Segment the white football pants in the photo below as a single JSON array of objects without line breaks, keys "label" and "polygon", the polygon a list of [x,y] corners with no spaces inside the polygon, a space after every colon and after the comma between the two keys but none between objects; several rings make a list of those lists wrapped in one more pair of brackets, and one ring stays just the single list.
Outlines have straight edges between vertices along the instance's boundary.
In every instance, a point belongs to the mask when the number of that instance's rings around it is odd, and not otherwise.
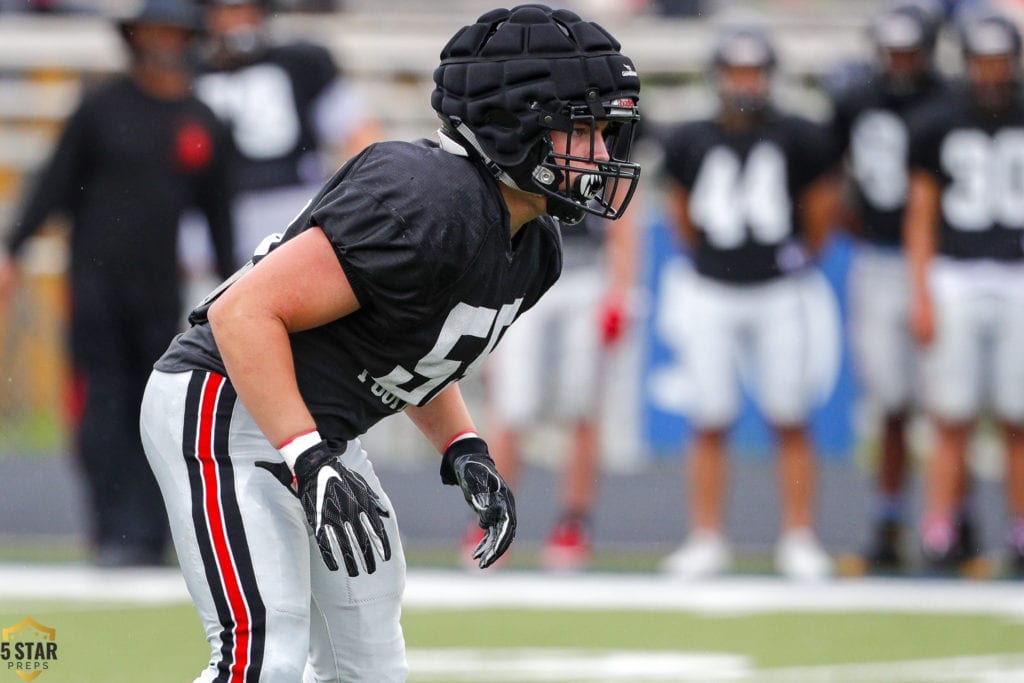
[{"label": "white football pants", "polygon": [[195,683],[308,683],[333,681],[380,683],[407,680],[404,640],[399,620],[406,568],[395,512],[358,441],[351,441],[342,459],[346,466],[362,475],[392,513],[384,522],[393,553],[389,562],[379,562],[375,573],[350,578],[343,569],[332,573],[325,566],[298,499],[269,472],[254,465],[258,461],[282,462],[280,454],[264,437],[224,376],[202,371],[171,374],[155,371],[151,376],[142,404],[141,431],[146,453],[162,492],[182,572],[211,646],[211,660]]},{"label": "white football pants", "polygon": [[932,261],[929,272],[929,282],[935,318],[935,339],[925,352],[926,405],[933,415],[952,422],[972,420],[988,409],[996,418],[1015,424],[1024,424],[1024,262],[962,261],[939,257]]},{"label": "white football pants", "polygon": [[867,402],[887,414],[907,410],[917,402],[920,389],[919,355],[909,327],[910,284],[908,267],[903,252],[897,248],[889,249],[862,244],[858,249],[849,273],[850,335],[859,376]]}]

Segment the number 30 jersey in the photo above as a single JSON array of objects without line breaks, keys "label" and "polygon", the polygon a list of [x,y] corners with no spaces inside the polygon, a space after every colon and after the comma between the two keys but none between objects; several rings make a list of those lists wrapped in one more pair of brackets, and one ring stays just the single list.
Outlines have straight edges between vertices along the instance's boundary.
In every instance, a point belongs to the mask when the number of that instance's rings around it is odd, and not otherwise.
[{"label": "number 30 jersey", "polygon": [[959,259],[1018,260],[1024,258],[1024,108],[1018,99],[1008,110],[997,115],[981,110],[974,104],[967,89],[948,99],[915,111],[909,122],[912,167],[931,172],[941,185],[939,254]]},{"label": "number 30 jersey", "polygon": [[[482,165],[423,140],[415,143],[392,142],[373,145],[340,169],[288,228],[278,245],[313,227],[322,227],[360,303],[360,310],[323,326],[290,335],[300,392],[326,439],[347,440],[357,437],[382,418],[412,405],[423,405],[445,388],[479,366],[513,321],[532,306],[557,278],[561,269],[561,239],[557,223],[546,216],[527,223],[510,239],[509,216],[495,180]],[[155,368],[169,373],[200,369],[226,374],[208,323],[201,323],[176,338]]]},{"label": "number 30 jersey", "polygon": [[797,116],[773,113],[753,130],[729,131],[713,120],[684,123],[674,130],[665,141],[665,166],[670,177],[688,192],[688,217],[699,235],[693,261],[698,272],[714,279],[733,282],[755,282],[764,281],[804,266],[808,260],[800,238],[802,231],[797,203],[803,191],[831,167],[834,157],[829,138],[823,127]]},{"label": "number 30 jersey", "polygon": [[909,158],[909,133],[906,122],[911,111],[929,101],[949,93],[944,81],[936,76],[930,77],[915,92],[901,95],[888,92],[882,74],[877,74],[840,93],[834,100],[833,133],[838,152],[848,152],[849,172],[856,203],[862,219],[864,239],[885,246],[899,246],[902,241],[902,223],[907,194]]}]

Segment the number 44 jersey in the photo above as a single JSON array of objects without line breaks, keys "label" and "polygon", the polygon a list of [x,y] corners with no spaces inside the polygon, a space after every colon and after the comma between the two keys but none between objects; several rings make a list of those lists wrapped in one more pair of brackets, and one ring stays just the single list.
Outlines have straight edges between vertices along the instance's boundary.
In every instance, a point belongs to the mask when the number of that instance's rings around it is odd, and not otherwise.
[{"label": "number 44 jersey", "polygon": [[1024,107],[1017,97],[1007,109],[997,113],[979,109],[967,89],[948,99],[916,110],[909,120],[911,167],[934,174],[941,186],[939,254],[958,259],[1024,260]]},{"label": "number 44 jersey", "polygon": [[[320,227],[326,234],[361,306],[357,312],[316,328],[290,335],[296,374],[301,393],[326,439],[347,440],[357,437],[382,418],[412,405],[423,405],[450,384],[478,367],[514,320],[533,305],[557,278],[561,268],[561,240],[557,223],[545,216],[525,224],[512,239],[507,210],[497,185],[486,169],[465,157],[442,150],[437,144],[423,140],[414,143],[390,142],[370,146],[335,174],[287,229],[277,247],[305,230]],[[176,338],[155,368],[171,373],[200,369],[226,374],[208,323],[200,323]]]},{"label": "number 44 jersey", "polygon": [[800,268],[806,264],[807,258],[801,239],[802,228],[798,209],[802,192],[831,168],[834,158],[831,142],[823,127],[802,118],[770,111],[757,125],[743,130],[726,130],[716,119],[681,124],[665,139],[665,167],[671,178],[687,191],[689,219],[699,235],[694,255],[695,268],[701,275],[729,282],[761,282]]}]

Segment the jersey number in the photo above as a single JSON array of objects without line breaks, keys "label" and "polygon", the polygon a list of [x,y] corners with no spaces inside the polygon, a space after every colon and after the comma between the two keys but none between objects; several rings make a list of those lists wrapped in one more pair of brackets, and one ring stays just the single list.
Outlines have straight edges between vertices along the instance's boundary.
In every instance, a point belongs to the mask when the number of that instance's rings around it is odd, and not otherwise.
[{"label": "jersey number", "polygon": [[200,97],[221,119],[229,122],[237,148],[242,155],[251,159],[271,159],[286,155],[297,146],[300,135],[300,123],[290,78],[282,68],[273,64],[260,64],[230,74],[218,73],[208,74],[199,79],[197,90]]},{"label": "jersey number", "polygon": [[780,243],[791,234],[791,203],[788,195],[785,160],[776,145],[761,141],[752,148],[744,164],[733,150],[723,147],[716,147],[709,152],[702,163],[692,192],[690,210],[693,223],[704,231],[710,244],[719,249],[731,249],[739,247],[747,238],[747,226],[755,242],[768,245]]},{"label": "jersey number", "polygon": [[[398,365],[389,374],[374,379],[392,393],[409,404],[419,405],[437,390],[464,375],[477,369],[497,343],[505,329],[514,321],[523,300],[519,298],[510,304],[503,305],[499,310],[460,303],[452,309],[445,321],[434,346],[415,366],[412,372]],[[457,344],[465,337],[481,338],[487,340],[482,351],[469,359],[450,358]],[[401,388],[419,378],[420,383],[413,388]]]},{"label": "jersey number", "polygon": [[864,196],[873,207],[885,211],[892,211],[900,208],[905,204],[908,184],[907,171],[908,141],[907,129],[900,117],[890,111],[868,111],[858,118],[851,132],[851,160],[853,174]]},{"label": "jersey number", "polygon": [[991,136],[979,130],[960,130],[950,133],[943,141],[940,151],[940,163],[953,181],[944,191],[941,202],[944,216],[952,227],[965,231],[982,231],[997,223],[1007,227],[1024,229],[1024,129],[1004,129]]}]

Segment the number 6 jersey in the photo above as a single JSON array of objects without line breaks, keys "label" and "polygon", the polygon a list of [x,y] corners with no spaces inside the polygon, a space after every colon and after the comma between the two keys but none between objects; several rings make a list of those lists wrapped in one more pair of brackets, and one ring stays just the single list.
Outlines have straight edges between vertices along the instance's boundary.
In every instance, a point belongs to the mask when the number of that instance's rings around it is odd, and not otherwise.
[{"label": "number 6 jersey", "polygon": [[1016,99],[1010,108],[996,115],[979,109],[973,102],[970,93],[965,89],[948,98],[915,111],[909,122],[911,166],[935,175],[941,185],[939,253],[956,259],[1018,260],[1024,258],[1024,106]]},{"label": "number 6 jersey", "polygon": [[[323,435],[335,441],[356,438],[381,418],[404,409],[408,404],[423,405],[451,383],[478,367],[516,317],[534,305],[561,273],[561,239],[556,222],[546,216],[525,224],[511,240],[508,214],[496,182],[481,165],[423,139],[415,143],[390,142],[372,145],[338,171],[283,234],[282,242],[316,225],[324,230],[361,305],[357,312],[317,328],[290,335],[298,386]],[[169,373],[200,369],[226,374],[208,323],[201,323],[176,338],[155,368]]]},{"label": "number 6 jersey", "polygon": [[822,127],[799,117],[773,112],[757,125],[743,131],[728,131],[716,119],[685,123],[676,128],[665,143],[665,166],[670,176],[689,193],[689,219],[699,235],[694,258],[696,270],[703,275],[723,281],[744,283],[764,281],[806,265],[807,258],[800,239],[801,231],[798,202],[804,190],[832,167],[833,158],[830,141]]}]

